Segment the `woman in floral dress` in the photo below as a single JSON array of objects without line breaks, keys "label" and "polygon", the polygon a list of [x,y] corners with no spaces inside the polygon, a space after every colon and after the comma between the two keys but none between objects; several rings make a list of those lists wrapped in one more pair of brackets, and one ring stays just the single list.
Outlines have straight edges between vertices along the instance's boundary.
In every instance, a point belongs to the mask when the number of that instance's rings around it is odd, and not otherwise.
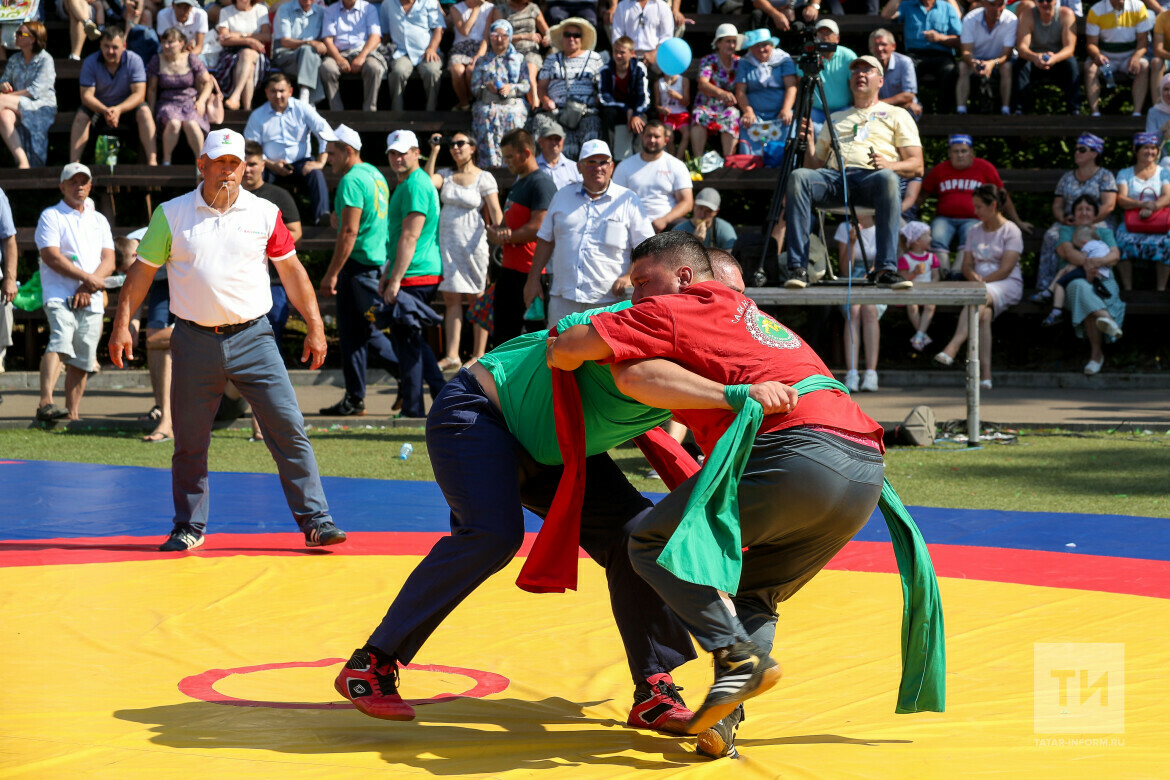
[{"label": "woman in floral dress", "polygon": [[523,96],[534,94],[534,77],[523,56],[511,45],[512,27],[508,21],[498,20],[491,24],[488,36],[490,48],[487,54],[479,60],[473,72],[471,86],[474,99],[472,125],[479,152],[479,164],[485,167],[499,167],[504,164],[499,145],[501,137],[510,130],[523,127],[528,118],[528,106]]},{"label": "woman in floral dress", "polygon": [[692,129],[691,141],[692,155],[697,158],[704,154],[709,134],[715,132],[719,133],[723,156],[734,153],[736,141],[740,128],[740,111],[736,104],[734,89],[736,68],[740,58],[734,53],[740,47],[741,37],[733,24],[721,24],[717,29],[712,47],[716,52],[702,58],[699,64],[698,89],[692,113]]}]

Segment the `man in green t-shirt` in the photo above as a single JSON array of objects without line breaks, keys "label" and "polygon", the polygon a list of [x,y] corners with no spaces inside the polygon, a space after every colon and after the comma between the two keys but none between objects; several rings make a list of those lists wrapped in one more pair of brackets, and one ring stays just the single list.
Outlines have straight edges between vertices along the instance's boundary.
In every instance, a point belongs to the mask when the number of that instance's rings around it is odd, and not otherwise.
[{"label": "man in green t-shirt", "polygon": [[434,355],[417,324],[419,311],[430,317],[433,313],[428,306],[442,277],[442,263],[438,247],[439,203],[438,194],[428,175],[419,167],[420,153],[417,137],[411,130],[401,130],[390,133],[387,138],[387,157],[399,180],[388,205],[387,261],[378,288],[386,304],[393,307],[391,338],[400,366],[399,391],[403,417],[425,417],[422,387],[424,380],[435,397],[445,382]]},{"label": "man in green t-shirt", "polygon": [[333,200],[338,232],[331,262],[319,285],[322,297],[336,297],[336,311],[346,395],[337,403],[319,410],[321,414],[339,416],[361,415],[365,413],[367,359],[370,348],[392,374],[398,373],[398,358],[389,338],[367,314],[382,306],[378,293],[378,280],[387,258],[387,221],[389,190],[386,180],[376,167],[361,160],[362,141],[357,132],[344,125],[321,137],[328,142],[327,155],[332,171],[342,176]]}]

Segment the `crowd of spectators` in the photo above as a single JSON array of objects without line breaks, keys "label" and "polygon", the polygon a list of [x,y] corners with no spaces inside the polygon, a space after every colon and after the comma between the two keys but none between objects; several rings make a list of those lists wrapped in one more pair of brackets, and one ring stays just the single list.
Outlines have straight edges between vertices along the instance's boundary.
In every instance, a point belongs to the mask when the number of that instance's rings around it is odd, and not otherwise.
[{"label": "crowd of spectators", "polygon": [[[831,204],[841,180],[820,129],[835,114],[850,114],[854,140],[865,141],[873,99],[889,109],[890,137],[847,147],[851,188],[875,207],[853,231],[835,235],[843,275],[865,274],[864,254],[876,280],[900,288],[936,278],[979,279],[990,283],[980,328],[1023,295],[1019,258],[1032,226],[1018,214],[994,161],[977,157],[971,135],[951,135],[946,160],[924,160],[915,124],[927,113],[1033,113],[1042,82],[1058,87],[1062,111],[1099,114],[1103,93],[1124,82],[1134,117],[1145,116],[1145,131],[1134,138],[1134,165],[1114,174],[1097,164],[1105,143],[1088,132],[1077,139],[1074,166],[1057,184],[1052,224],[1040,245],[1035,301],[1062,303],[1092,346],[1087,374],[1101,370],[1103,343],[1119,338],[1134,260],[1154,264],[1156,289],[1165,290],[1170,272],[1170,175],[1160,161],[1170,130],[1170,74],[1165,74],[1170,14],[1136,0],[1104,0],[1083,6],[1074,0],[982,0],[964,8],[955,0],[891,0],[869,12],[901,23],[900,37],[875,21],[864,52],[842,46],[840,26],[814,3],[752,0],[752,30],[722,22],[689,75],[667,76],[658,68],[657,47],[686,29],[677,0],[617,0],[613,3],[407,0],[266,3],[242,0],[198,6],[195,1],[127,3],[112,16],[99,16],[100,0],[88,11],[67,1],[73,59],[85,45],[73,39],[74,25],[100,48],[82,61],[69,161],[86,159],[98,135],[142,146],[140,162],[169,165],[182,139],[195,155],[226,109],[250,112],[244,133],[262,152],[262,181],[307,200],[306,222],[338,227],[337,265],[321,284],[355,313],[343,339],[347,365],[363,373],[368,345],[405,378],[404,413],[421,410],[421,391],[441,385],[439,370],[458,366],[463,308],[483,309],[480,297],[494,280],[498,335],[519,333],[536,299],[547,300],[550,317],[616,299],[628,284],[620,260],[642,237],[668,229],[688,230],[712,247],[735,248],[736,229],[719,215],[720,193],[707,187],[695,197],[683,155],[755,153],[791,140],[800,68],[794,56],[794,22],[804,22],[827,49],[812,114],[810,154],[791,182],[785,223],[778,230],[795,287],[802,284],[814,207]],[[390,203],[360,157],[360,136],[331,127],[317,109],[344,110],[342,75],[361,76],[362,111],[377,112],[382,81],[387,80],[391,111],[403,111],[407,81],[420,77],[427,111],[438,111],[443,70],[451,80],[455,111],[469,111],[466,129],[429,146],[425,168],[413,132],[388,159],[406,203]],[[55,71],[43,23],[22,23],[0,82],[0,132],[19,168],[48,164],[48,132],[56,116]],[[370,298],[393,299],[403,289],[425,304],[442,294],[447,341],[440,361],[418,339],[382,343],[360,313]],[[849,385],[876,390],[878,310],[864,307],[848,313]],[[423,272],[413,269],[424,233],[395,223],[380,257],[369,237],[369,214],[423,214],[434,245]],[[1099,226],[1107,253],[1090,257],[1070,233],[1075,226]],[[360,413],[365,384],[347,377],[347,394],[331,413]],[[914,350],[930,345],[931,312],[915,312]],[[492,171],[503,167],[526,183],[503,199]],[[935,361],[950,365],[966,335],[964,321]],[[349,181],[332,203],[324,175],[327,163]],[[932,200],[927,234],[899,232]],[[487,278],[491,245],[503,247],[504,266]],[[486,350],[488,330],[475,327],[470,357]],[[544,268],[554,272],[551,294],[541,279]],[[439,155],[450,154],[450,169],[435,168]],[[857,367],[859,341],[865,345],[864,370]],[[369,277],[373,267],[399,270]],[[990,354],[982,377],[990,387]]]}]

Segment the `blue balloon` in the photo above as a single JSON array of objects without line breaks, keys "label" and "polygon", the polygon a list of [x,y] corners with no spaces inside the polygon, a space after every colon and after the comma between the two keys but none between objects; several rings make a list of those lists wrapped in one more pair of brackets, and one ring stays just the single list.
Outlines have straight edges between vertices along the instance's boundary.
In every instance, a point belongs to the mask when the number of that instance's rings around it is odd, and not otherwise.
[{"label": "blue balloon", "polygon": [[683,73],[689,66],[692,60],[692,53],[688,44],[680,38],[670,38],[662,43],[657,50],[657,63],[660,70],[668,76],[674,76]]}]

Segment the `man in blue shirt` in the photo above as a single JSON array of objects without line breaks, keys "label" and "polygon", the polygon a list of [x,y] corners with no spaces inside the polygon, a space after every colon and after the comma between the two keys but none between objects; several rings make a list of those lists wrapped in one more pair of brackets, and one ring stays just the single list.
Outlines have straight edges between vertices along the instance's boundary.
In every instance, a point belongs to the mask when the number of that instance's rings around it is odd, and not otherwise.
[{"label": "man in blue shirt", "polygon": [[146,152],[147,165],[157,165],[154,118],[145,102],[147,80],[143,61],[138,55],[126,49],[125,33],[122,28],[112,25],[103,30],[100,41],[100,52],[92,54],[83,62],[79,80],[81,104],[72,123],[70,145],[70,162],[80,162],[89,138],[91,125],[95,128],[98,135],[115,135],[125,140],[137,125],[138,136]]},{"label": "man in blue shirt", "polygon": [[324,91],[332,110],[342,110],[343,106],[338,93],[338,82],[342,73],[361,73],[364,92],[363,111],[377,111],[377,96],[388,65],[379,50],[383,30],[377,8],[364,0],[342,0],[326,8],[322,35],[328,53],[322,64],[321,75]]},{"label": "man in blue shirt", "polygon": [[959,49],[962,24],[959,12],[947,0],[889,0],[883,8],[881,15],[889,20],[900,15],[904,25],[903,31],[906,50],[919,74],[934,76],[941,90],[941,108],[944,113],[953,109],[953,97],[957,76],[956,53]]},{"label": "man in blue shirt", "polygon": [[383,0],[380,15],[383,32],[395,46],[388,80],[392,111],[403,111],[402,91],[412,72],[417,68],[426,92],[426,111],[436,111],[439,84],[442,68],[442,59],[439,53],[439,46],[445,27],[444,17],[438,0]]},{"label": "man in blue shirt", "polygon": [[881,27],[869,35],[869,53],[878,59],[884,69],[884,82],[879,94],[879,99],[883,102],[909,110],[916,120],[920,118],[923,110],[917,99],[917,76],[913,61],[906,55],[895,51],[896,45],[894,33]]},{"label": "man in blue shirt", "polygon": [[325,8],[312,0],[298,0],[294,2],[285,2],[277,10],[274,22],[274,45],[272,61],[275,66],[295,81],[298,88],[298,97],[302,102],[315,103],[323,96],[319,74],[327,49],[322,39]]},{"label": "man in blue shirt", "polygon": [[[263,147],[265,160],[265,181],[278,184],[288,190],[297,185],[307,191],[316,225],[324,225],[329,223],[329,194],[323,171],[326,158],[325,149],[330,128],[312,105],[291,97],[292,89],[288,76],[278,71],[266,78],[265,91],[268,102],[251,113],[243,133],[245,139],[257,142]],[[318,138],[319,158],[313,159],[310,154],[310,134],[316,134]]]}]

